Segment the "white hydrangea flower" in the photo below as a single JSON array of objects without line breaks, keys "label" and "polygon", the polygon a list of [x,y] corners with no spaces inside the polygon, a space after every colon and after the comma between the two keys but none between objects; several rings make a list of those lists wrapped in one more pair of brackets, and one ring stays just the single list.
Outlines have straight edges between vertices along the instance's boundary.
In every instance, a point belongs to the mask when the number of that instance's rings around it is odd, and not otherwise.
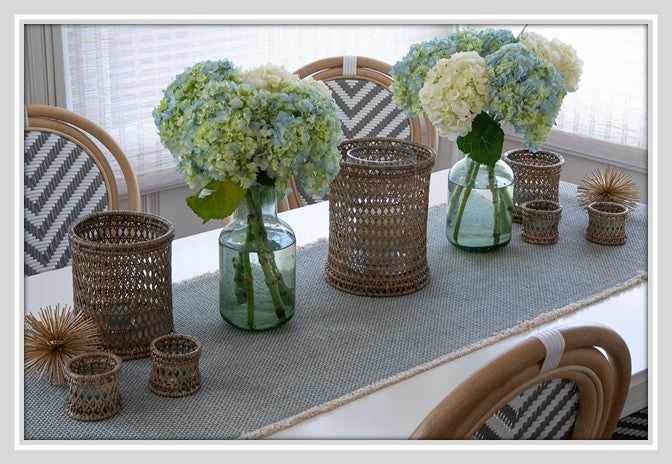
[{"label": "white hydrangea flower", "polygon": [[456,53],[448,59],[440,59],[428,72],[423,87],[419,92],[419,96],[424,113],[436,127],[441,135],[453,141],[459,136],[464,136],[471,131],[473,119],[486,108],[489,85],[489,78],[485,60],[474,51]]},{"label": "white hydrangea flower", "polygon": [[270,92],[276,92],[281,91],[286,87],[299,81],[298,75],[290,73],[282,66],[267,64],[244,72],[243,75],[253,86],[259,90],[266,90]]},{"label": "white hydrangea flower", "polygon": [[309,76],[303,79],[303,82],[319,91],[320,92],[325,95],[331,97],[332,92],[329,88],[324,82],[320,80],[316,80]]},{"label": "white hydrangea flower", "polygon": [[573,92],[577,90],[581,75],[583,62],[578,56],[575,49],[570,45],[563,42],[556,38],[550,40],[537,33],[532,32],[528,32],[523,35],[521,41],[524,46],[546,59],[554,65],[563,78],[564,84],[568,92]]}]

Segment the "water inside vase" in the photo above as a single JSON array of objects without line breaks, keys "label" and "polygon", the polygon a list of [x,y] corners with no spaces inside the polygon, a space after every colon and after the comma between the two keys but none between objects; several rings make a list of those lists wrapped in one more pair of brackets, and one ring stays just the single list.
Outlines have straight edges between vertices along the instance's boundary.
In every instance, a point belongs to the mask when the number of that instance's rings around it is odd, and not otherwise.
[{"label": "water inside vase", "polygon": [[458,248],[470,251],[491,251],[505,246],[511,240],[513,181],[507,177],[496,175],[494,185],[490,187],[486,167],[483,165],[471,189],[465,184],[455,180],[457,176],[449,180],[448,212],[446,221],[446,234],[449,241]]},{"label": "water inside vase", "polygon": [[[279,233],[275,234],[269,229],[269,242],[272,246],[275,265],[282,276],[282,282],[277,284],[282,307],[281,311],[274,302],[261,265],[259,254],[255,251],[247,251],[251,248],[243,241],[230,240],[220,241],[219,248],[220,270],[220,314],[228,322],[234,326],[248,330],[266,330],[277,326],[289,320],[294,315],[295,299],[295,265],[296,247],[294,237]],[[251,282],[246,283],[243,268],[244,261],[248,259],[251,272]],[[248,292],[251,287],[252,297],[248,298]]]}]

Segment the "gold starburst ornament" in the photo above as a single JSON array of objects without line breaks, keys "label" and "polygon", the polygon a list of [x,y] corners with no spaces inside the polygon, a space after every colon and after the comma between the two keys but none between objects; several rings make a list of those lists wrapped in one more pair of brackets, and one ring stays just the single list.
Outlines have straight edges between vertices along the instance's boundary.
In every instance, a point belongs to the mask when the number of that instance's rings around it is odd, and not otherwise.
[{"label": "gold starburst ornament", "polygon": [[64,383],[64,366],[68,359],[80,354],[98,350],[100,339],[99,331],[92,321],[81,313],[75,314],[72,308],[66,305],[62,310],[59,304],[54,307],[40,308],[37,316],[30,314],[25,317],[24,348],[24,367],[27,374],[38,372],[38,382],[46,373],[51,384],[59,385]]},{"label": "gold starburst ornament", "polygon": [[585,206],[593,202],[597,201],[618,203],[630,209],[634,209],[641,198],[640,192],[636,184],[630,175],[623,171],[610,166],[605,169],[597,169],[582,179],[577,188],[577,198],[580,205]]}]

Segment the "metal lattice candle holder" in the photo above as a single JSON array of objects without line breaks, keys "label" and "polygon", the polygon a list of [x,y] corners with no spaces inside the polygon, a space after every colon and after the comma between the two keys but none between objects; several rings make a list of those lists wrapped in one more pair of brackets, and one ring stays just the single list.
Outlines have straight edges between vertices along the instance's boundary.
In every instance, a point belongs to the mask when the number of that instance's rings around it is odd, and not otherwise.
[{"label": "metal lattice candle holder", "polygon": [[511,168],[514,173],[513,214],[513,221],[522,223],[522,211],[521,206],[524,202],[534,200],[545,200],[558,201],[559,191],[560,175],[565,162],[563,157],[559,154],[551,151],[541,150],[535,153],[525,149],[515,149],[504,153],[502,158]]},{"label": "metal lattice candle holder", "polygon": [[522,227],[521,237],[523,241],[534,244],[555,244],[558,240],[558,226],[561,216],[562,208],[559,203],[549,200],[533,200],[521,204],[522,214]]},{"label": "metal lattice candle holder", "polygon": [[200,342],[195,338],[184,335],[173,334],[160,337],[153,341],[151,346],[152,368],[149,383],[150,390],[159,396],[174,397],[179,397],[191,395],[199,390],[201,379],[199,367],[199,360],[202,350]]},{"label": "metal lattice candle holder", "polygon": [[620,204],[611,202],[592,202],[586,207],[589,217],[589,223],[586,234],[586,238],[590,241],[600,244],[607,245],[621,245],[625,243],[627,239],[625,228],[626,219],[629,212],[628,208]]},{"label": "metal lattice candle holder", "polygon": [[120,357],[112,353],[102,352],[92,352],[76,356],[68,361],[65,366],[65,375],[68,385],[68,390],[65,405],[65,410],[70,417],[82,421],[99,421],[110,417],[118,413],[121,409],[121,403],[119,381],[121,371],[122,361]]},{"label": "metal lattice candle holder", "polygon": [[71,225],[67,234],[72,251],[73,294],[75,311],[82,312],[92,320],[100,330],[102,349],[118,354],[123,360],[149,356],[151,341],[156,337],[173,332],[171,258],[171,247],[174,231],[172,224],[165,219],[151,214],[127,211],[110,211],[86,216]]},{"label": "metal lattice candle holder", "polygon": [[363,138],[343,142],[340,146],[342,156],[339,173],[331,184],[329,202],[329,244],[325,278],[329,284],[348,293],[370,296],[397,296],[415,292],[427,284],[429,276],[426,253],[428,198],[431,171],[435,160],[435,153],[426,146],[398,139],[384,138]]}]

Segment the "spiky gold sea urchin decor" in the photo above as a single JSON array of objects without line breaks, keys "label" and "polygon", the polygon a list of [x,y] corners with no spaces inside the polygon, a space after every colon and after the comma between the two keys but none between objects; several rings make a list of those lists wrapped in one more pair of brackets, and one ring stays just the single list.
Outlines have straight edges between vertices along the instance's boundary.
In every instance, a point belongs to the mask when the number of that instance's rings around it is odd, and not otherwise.
[{"label": "spiky gold sea urchin decor", "polygon": [[577,188],[577,198],[580,205],[585,206],[593,202],[611,202],[620,204],[630,209],[634,209],[641,197],[638,187],[630,175],[623,171],[609,165],[605,170],[598,169],[594,170],[591,174],[584,177],[580,182]]},{"label": "spiky gold sea urchin decor", "polygon": [[24,349],[24,366],[26,373],[30,374],[39,371],[38,382],[46,372],[51,384],[59,385],[64,383],[64,366],[67,360],[77,355],[97,350],[100,338],[98,329],[93,322],[81,313],[75,314],[71,307],[67,306],[61,309],[59,304],[54,307],[40,308],[37,318],[32,314],[25,316]]}]

